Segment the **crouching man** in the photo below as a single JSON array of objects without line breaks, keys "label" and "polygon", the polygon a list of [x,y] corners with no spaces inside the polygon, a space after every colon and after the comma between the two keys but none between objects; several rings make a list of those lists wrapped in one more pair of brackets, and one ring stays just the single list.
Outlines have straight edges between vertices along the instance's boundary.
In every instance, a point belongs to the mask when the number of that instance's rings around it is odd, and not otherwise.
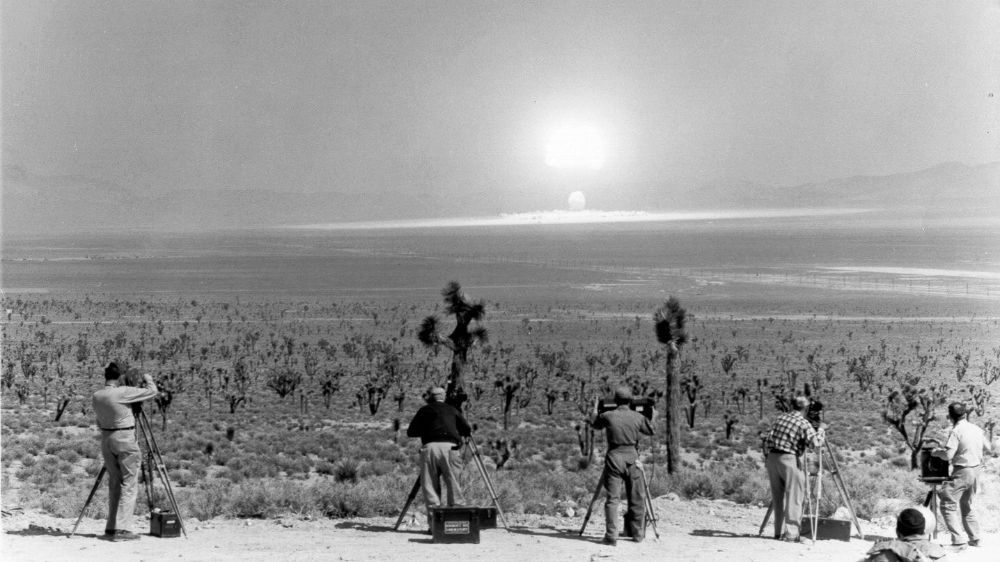
[{"label": "crouching man", "polygon": [[420,451],[421,469],[420,481],[424,499],[428,510],[428,523],[431,523],[430,508],[441,505],[442,487],[441,482],[443,478],[447,495],[446,500],[448,507],[463,504],[462,493],[457,477],[461,469],[460,448],[462,438],[471,436],[471,428],[459,410],[445,403],[445,390],[440,387],[432,387],[425,395],[426,405],[420,408],[408,426],[407,437],[420,437],[422,444]]},{"label": "crouching man", "polygon": [[619,387],[615,392],[614,399],[617,408],[598,415],[591,424],[596,430],[605,429],[608,446],[602,478],[602,485],[606,494],[605,512],[606,530],[603,543],[616,546],[618,534],[617,524],[618,510],[623,482],[628,505],[627,518],[628,532],[637,543],[644,539],[645,523],[645,498],[637,447],[641,435],[654,435],[652,421],[630,408],[632,393],[628,387]]},{"label": "crouching man", "polygon": [[92,402],[101,434],[101,448],[108,477],[109,493],[109,506],[105,534],[106,538],[117,541],[138,539],[139,535],[132,532],[132,523],[137,495],[137,477],[140,469],[141,455],[135,431],[135,419],[131,406],[156,397],[158,390],[150,374],[143,374],[143,387],[129,387],[120,385],[121,373],[116,363],[112,362],[105,369],[105,387],[93,394]]}]

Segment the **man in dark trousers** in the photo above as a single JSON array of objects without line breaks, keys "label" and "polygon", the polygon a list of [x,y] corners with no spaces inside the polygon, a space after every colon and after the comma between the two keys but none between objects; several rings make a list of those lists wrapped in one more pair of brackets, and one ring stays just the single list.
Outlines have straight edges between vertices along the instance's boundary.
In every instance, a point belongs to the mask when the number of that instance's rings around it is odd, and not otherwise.
[{"label": "man in dark trousers", "polygon": [[652,421],[630,408],[632,393],[628,387],[619,387],[614,394],[615,409],[596,416],[592,424],[595,429],[606,429],[608,447],[602,479],[602,485],[607,495],[605,506],[606,530],[603,543],[616,546],[618,534],[617,523],[622,481],[624,485],[628,508],[626,519],[629,533],[637,543],[644,539],[645,523],[645,500],[641,469],[638,463],[638,443],[641,435],[653,435]]},{"label": "man in dark trousers", "polygon": [[135,420],[131,405],[153,398],[159,393],[150,374],[143,374],[144,385],[140,387],[120,386],[121,373],[116,363],[112,362],[105,369],[105,387],[93,394],[92,402],[101,434],[101,445],[109,487],[109,506],[105,537],[117,541],[138,539],[139,535],[132,532],[131,526],[137,495],[137,476],[140,468],[141,454],[135,431]]},{"label": "man in dark trousers", "polygon": [[800,525],[802,517],[802,506],[806,493],[806,475],[804,471],[803,455],[807,446],[819,447],[822,443],[823,431],[822,427],[817,431],[805,416],[810,400],[802,395],[792,399],[792,411],[781,414],[776,420],[765,439],[767,454],[765,464],[770,483],[774,521],[774,538],[790,542],[800,542]]},{"label": "man in dark trousers", "polygon": [[424,499],[428,510],[428,521],[430,525],[430,508],[441,505],[441,496],[442,492],[441,479],[444,480],[447,496],[446,500],[449,507],[463,504],[462,493],[456,476],[461,469],[460,446],[463,438],[471,435],[471,428],[458,409],[445,403],[445,390],[440,387],[432,387],[425,395],[426,405],[420,408],[408,426],[407,437],[420,437],[423,446],[420,451],[421,467],[420,481]]}]

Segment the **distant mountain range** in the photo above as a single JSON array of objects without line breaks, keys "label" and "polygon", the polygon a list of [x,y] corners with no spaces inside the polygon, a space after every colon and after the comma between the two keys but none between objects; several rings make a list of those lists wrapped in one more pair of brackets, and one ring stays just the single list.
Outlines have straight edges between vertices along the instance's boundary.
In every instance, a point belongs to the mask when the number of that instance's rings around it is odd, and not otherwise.
[{"label": "distant mountain range", "polygon": [[[537,195],[546,191],[528,186],[522,189],[480,188],[455,193],[405,190],[370,191],[362,194],[239,190],[182,190],[148,195],[110,182],[78,176],[40,176],[18,166],[4,166],[2,181],[2,233],[10,235],[109,231],[127,229],[177,231],[267,227],[292,224],[494,215],[565,207],[564,194],[540,200]],[[1000,162],[973,166],[950,162],[920,171],[883,176],[859,176],[789,187],[739,182],[717,182],[699,185],[629,184],[587,193],[589,208],[613,211],[622,210],[670,211],[769,208],[863,208],[938,218],[1000,217]]]}]

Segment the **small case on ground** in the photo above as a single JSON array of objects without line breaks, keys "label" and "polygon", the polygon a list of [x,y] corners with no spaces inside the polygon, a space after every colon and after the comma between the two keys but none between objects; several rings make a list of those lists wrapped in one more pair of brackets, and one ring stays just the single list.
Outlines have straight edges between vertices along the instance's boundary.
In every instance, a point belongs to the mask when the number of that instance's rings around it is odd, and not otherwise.
[{"label": "small case on ground", "polygon": [[173,511],[155,511],[150,513],[150,534],[157,537],[166,538],[179,537],[181,533],[179,517]]},{"label": "small case on ground", "polygon": [[492,529],[497,527],[497,511],[496,507],[480,507],[478,508],[479,529]]},{"label": "small case on ground", "polygon": [[469,543],[478,544],[480,540],[479,514],[481,508],[475,507],[450,507],[439,506],[430,508],[433,543]]},{"label": "small case on ground", "polygon": [[[823,518],[819,518],[817,524],[816,530],[817,540],[834,540],[849,541],[851,533],[851,522],[840,520]],[[804,517],[801,522],[800,531],[800,537],[812,539],[812,517]]]}]

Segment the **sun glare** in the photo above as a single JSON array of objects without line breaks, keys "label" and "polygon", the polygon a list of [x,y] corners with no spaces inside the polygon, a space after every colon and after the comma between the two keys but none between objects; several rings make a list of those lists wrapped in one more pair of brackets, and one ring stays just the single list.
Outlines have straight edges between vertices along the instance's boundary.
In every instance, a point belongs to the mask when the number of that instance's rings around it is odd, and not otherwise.
[{"label": "sun glare", "polygon": [[553,130],[549,136],[545,148],[545,161],[548,166],[556,168],[599,170],[604,165],[606,154],[604,142],[600,133],[595,126],[579,124],[577,125],[566,125]]}]

